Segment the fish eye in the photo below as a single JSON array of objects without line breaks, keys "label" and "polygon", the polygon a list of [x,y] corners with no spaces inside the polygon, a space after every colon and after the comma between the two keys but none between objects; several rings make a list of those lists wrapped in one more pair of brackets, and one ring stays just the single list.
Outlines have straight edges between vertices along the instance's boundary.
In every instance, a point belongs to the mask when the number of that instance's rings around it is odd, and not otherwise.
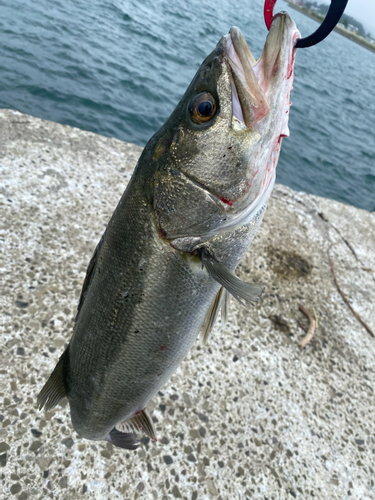
[{"label": "fish eye", "polygon": [[214,97],[210,93],[206,92],[201,92],[192,98],[190,102],[188,107],[190,115],[192,121],[198,124],[205,123],[209,121],[215,116],[216,112],[216,103]]}]

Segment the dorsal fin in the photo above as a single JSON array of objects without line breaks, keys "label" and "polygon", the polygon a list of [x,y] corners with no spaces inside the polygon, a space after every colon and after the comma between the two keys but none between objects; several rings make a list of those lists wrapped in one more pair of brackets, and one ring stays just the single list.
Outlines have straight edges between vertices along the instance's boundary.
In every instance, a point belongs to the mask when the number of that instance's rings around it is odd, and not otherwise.
[{"label": "dorsal fin", "polygon": [[58,404],[66,395],[65,380],[69,357],[69,345],[61,356],[55,368],[38,396],[37,403],[40,411],[44,407],[46,412],[48,411]]},{"label": "dorsal fin", "polygon": [[80,311],[84,302],[85,297],[89,288],[89,286],[94,276],[94,272],[96,267],[97,257],[103,241],[103,235],[95,249],[94,253],[89,263],[86,271],[86,275],[84,280],[81,292],[77,309],[77,313],[75,318],[75,322],[77,321]]}]

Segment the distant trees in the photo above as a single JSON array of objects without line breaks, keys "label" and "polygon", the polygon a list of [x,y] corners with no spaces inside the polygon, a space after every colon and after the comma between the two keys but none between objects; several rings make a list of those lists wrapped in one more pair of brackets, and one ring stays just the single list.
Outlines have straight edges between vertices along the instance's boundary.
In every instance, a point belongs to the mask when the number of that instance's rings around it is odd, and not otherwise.
[{"label": "distant trees", "polygon": [[[357,28],[357,32],[360,36],[365,37],[366,33],[362,24],[358,21],[352,17],[345,14],[343,14],[340,21],[347,30],[350,24],[351,25],[356,28]],[[329,5],[323,3],[319,4],[315,1],[305,0],[301,0],[303,6],[310,10],[316,11],[325,17],[329,9]]]},{"label": "distant trees", "polygon": [[365,37],[366,34],[363,25],[358,21],[352,17],[345,14],[344,13],[340,20],[344,25],[347,28],[349,24],[357,28],[357,33],[361,36]]}]

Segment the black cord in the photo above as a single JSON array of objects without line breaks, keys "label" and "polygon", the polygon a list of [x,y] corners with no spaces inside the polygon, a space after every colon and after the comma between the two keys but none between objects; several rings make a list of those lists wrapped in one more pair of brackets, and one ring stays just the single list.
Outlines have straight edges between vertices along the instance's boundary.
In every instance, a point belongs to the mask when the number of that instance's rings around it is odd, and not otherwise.
[{"label": "black cord", "polygon": [[346,7],[348,0],[331,0],[331,4],[328,11],[327,15],[322,23],[316,31],[309,36],[304,38],[299,39],[296,44],[296,48],[304,48],[309,47],[315,45],[319,43],[331,33],[339,21]]}]

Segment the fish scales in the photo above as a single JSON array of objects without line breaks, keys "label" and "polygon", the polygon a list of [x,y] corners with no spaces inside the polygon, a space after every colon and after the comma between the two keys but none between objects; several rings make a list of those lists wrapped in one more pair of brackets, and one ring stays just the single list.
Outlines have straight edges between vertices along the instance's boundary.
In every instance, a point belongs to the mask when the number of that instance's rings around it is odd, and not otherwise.
[{"label": "fish scales", "polygon": [[274,183],[276,166],[282,138],[288,136],[289,95],[292,89],[295,43],[300,35],[290,17],[285,13],[275,15],[261,58],[256,62],[239,29],[234,26],[202,64],[183,97],[167,121],[146,145],[128,186],[112,216],[89,264],[80,299],[72,339],[38,397],[39,407],[49,409],[66,396],[69,402],[73,427],[84,439],[107,440],[120,447],[133,449],[137,447],[136,431],[142,430],[156,440],[155,430],[147,404],[181,363],[199,335],[205,343],[221,309],[222,319],[226,318],[230,294],[242,303],[254,304],[261,293],[261,285],[241,282],[233,273],[258,230]]},{"label": "fish scales", "polygon": [[[136,174],[115,212],[104,235],[96,260],[93,278],[78,317],[75,332],[85,329],[85,336],[74,334],[70,346],[71,370],[68,377],[71,407],[78,407],[79,411],[72,410],[72,421],[76,429],[95,429],[95,437],[100,427],[104,429],[103,438],[114,425],[144,408],[148,401],[167,380],[186,355],[197,336],[208,307],[220,287],[201,268],[197,262],[193,273],[189,259],[184,259],[162,238],[154,223],[151,207],[146,202],[141,205],[143,177]],[[93,394],[95,398],[84,412],[80,402],[89,400]]]}]

